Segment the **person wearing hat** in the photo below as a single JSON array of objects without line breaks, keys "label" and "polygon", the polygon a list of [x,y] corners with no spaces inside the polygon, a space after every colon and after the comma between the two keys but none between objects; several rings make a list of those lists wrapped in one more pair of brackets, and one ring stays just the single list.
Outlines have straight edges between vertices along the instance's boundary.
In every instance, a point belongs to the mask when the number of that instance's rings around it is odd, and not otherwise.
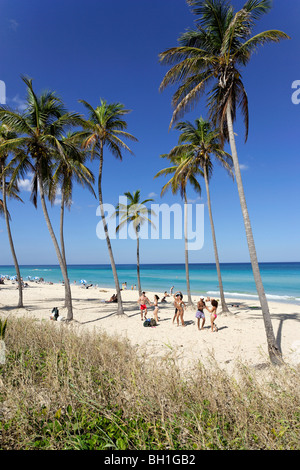
[{"label": "person wearing hat", "polygon": [[182,326],[185,326],[183,318],[184,310],[185,305],[183,301],[183,294],[179,291],[174,294],[174,299],[175,313],[173,318],[173,322],[174,324],[176,318],[177,320],[177,326],[179,326],[179,318],[181,321]]}]

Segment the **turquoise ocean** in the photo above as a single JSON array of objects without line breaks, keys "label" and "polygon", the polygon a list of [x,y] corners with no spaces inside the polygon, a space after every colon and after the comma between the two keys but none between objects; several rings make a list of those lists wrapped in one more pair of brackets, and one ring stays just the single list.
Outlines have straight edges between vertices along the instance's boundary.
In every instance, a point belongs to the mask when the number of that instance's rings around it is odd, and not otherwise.
[{"label": "turquoise ocean", "polygon": [[[281,302],[291,302],[300,305],[300,262],[291,263],[260,263],[260,270],[266,294],[269,300]],[[172,285],[175,291],[179,290],[186,294],[185,264],[146,264],[140,266],[142,290],[153,291],[159,294],[169,290]],[[256,300],[258,298],[250,263],[221,263],[221,270],[224,290],[227,297]],[[114,281],[110,265],[68,265],[68,273],[70,282],[80,284],[81,279],[87,283],[103,287],[114,288]],[[189,264],[191,290],[193,295],[211,295],[218,296],[219,291],[216,268],[214,264]],[[20,266],[21,274],[25,282],[30,277],[42,278],[47,282],[59,283],[63,281],[59,266],[54,265],[36,266]],[[128,290],[137,283],[136,270],[136,265],[128,264],[116,265],[120,284],[126,282]],[[13,266],[0,266],[0,276],[15,276],[15,270]]]}]

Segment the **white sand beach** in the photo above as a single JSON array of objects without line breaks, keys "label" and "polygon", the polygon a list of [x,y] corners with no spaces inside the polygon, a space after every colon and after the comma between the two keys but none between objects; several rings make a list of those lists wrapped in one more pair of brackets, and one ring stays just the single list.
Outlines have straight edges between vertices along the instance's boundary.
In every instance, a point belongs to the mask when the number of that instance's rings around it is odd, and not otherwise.
[{"label": "white sand beach", "polygon": [[[138,304],[138,291],[122,290],[122,297],[126,316],[116,316],[116,304],[106,302],[116,290],[92,286],[87,289],[81,286],[72,284],[72,289],[74,322],[69,323],[61,322],[62,327],[83,331],[105,332],[110,335],[128,339],[132,345],[136,346],[140,354],[151,358],[169,356],[176,357],[180,366],[187,368],[199,360],[208,366],[211,358],[215,358],[221,368],[232,371],[237,361],[241,360],[251,366],[258,366],[268,361],[268,355],[266,337],[261,310],[257,301],[226,299],[227,304],[239,304],[230,308],[232,315],[219,314],[216,321],[218,332],[211,332],[209,314],[206,310],[206,322],[202,332],[197,329],[196,309],[186,308],[184,315],[185,328],[172,323],[174,313],[173,298],[168,297],[167,303],[159,303],[159,322],[156,327],[144,328]],[[44,284],[29,282],[29,286],[24,289],[24,309],[17,309],[18,292],[17,286],[10,281],[5,281],[5,285],[0,285],[0,318],[25,316],[49,322],[52,309],[57,306],[61,316],[66,316],[64,306],[64,286],[57,284]],[[269,302],[274,332],[285,362],[292,365],[300,364],[300,306],[287,303]],[[162,299],[162,292],[145,292],[152,303],[155,293]],[[152,316],[154,306],[148,307],[148,317]],[[195,302],[200,299],[193,296]]]}]

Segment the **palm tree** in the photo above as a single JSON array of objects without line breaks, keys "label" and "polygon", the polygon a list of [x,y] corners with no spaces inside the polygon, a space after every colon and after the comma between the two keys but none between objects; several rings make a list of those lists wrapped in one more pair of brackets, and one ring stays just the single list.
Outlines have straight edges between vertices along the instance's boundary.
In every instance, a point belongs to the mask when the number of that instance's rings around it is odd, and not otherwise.
[{"label": "palm tree", "polygon": [[140,190],[136,190],[132,195],[129,191],[123,194],[128,198],[129,202],[128,204],[124,204],[120,203],[116,206],[116,210],[113,215],[119,217],[119,225],[115,228],[117,233],[121,228],[131,222],[136,236],[137,244],[137,276],[139,296],[142,294],[140,275],[139,234],[141,226],[146,222],[148,222],[153,225],[154,225],[150,218],[147,216],[155,215],[153,210],[146,207],[145,204],[154,200],[151,198],[140,201]]},{"label": "palm tree", "polygon": [[[0,213],[4,213],[9,241],[17,277],[19,295],[18,304],[18,308],[24,308],[23,301],[23,296],[22,283],[18,260],[14,246],[12,234],[10,225],[10,221],[11,217],[7,208],[7,195],[19,201],[23,202],[21,198],[18,195],[18,188],[15,183],[8,192],[8,184],[6,180],[6,175],[5,171],[6,165],[6,161],[8,157],[8,152],[4,150],[0,150],[0,171],[1,179],[0,184],[2,188],[2,201],[0,198]],[[7,140],[15,138],[15,134],[9,130],[6,125],[2,124],[0,127],[0,143],[6,142]]]},{"label": "palm tree", "polygon": [[237,153],[233,128],[233,122],[236,118],[237,107],[241,110],[244,120],[247,140],[249,119],[248,110],[248,99],[241,76],[240,68],[247,65],[252,55],[260,45],[290,38],[284,32],[276,30],[270,30],[253,35],[252,32],[259,18],[270,11],[273,3],[269,0],[247,0],[242,9],[236,12],[230,3],[224,0],[186,0],[192,11],[197,16],[196,29],[187,31],[179,39],[179,47],[171,48],[160,54],[160,62],[173,65],[163,79],[160,89],[164,89],[168,85],[178,83],[179,87],[173,97],[174,111],[170,126],[182,114],[191,108],[208,88],[209,92],[209,103],[210,118],[215,126],[221,130],[221,139],[229,140],[248,245],[253,274],[262,310],[270,359],[272,363],[278,364],[282,362],[282,355],[276,342],[267,301],[260,273],[252,230],[245,197]]},{"label": "palm tree", "polygon": [[168,154],[161,155],[161,158],[168,158],[171,164],[171,166],[161,170],[153,177],[156,178],[162,175],[168,176],[166,175],[174,174],[171,178],[163,187],[161,191],[161,196],[166,192],[168,188],[171,188],[173,194],[175,194],[179,191],[181,196],[184,201],[184,227],[185,249],[185,265],[188,301],[188,305],[193,306],[193,302],[191,296],[189,273],[188,239],[187,228],[188,219],[187,216],[187,197],[186,188],[188,181],[192,186],[193,188],[200,196],[201,192],[201,187],[196,177],[198,175],[204,176],[202,170],[191,161],[188,154],[183,151],[183,146],[182,146],[179,153],[176,147]]},{"label": "palm tree", "polygon": [[22,77],[27,87],[27,106],[24,114],[10,110],[5,107],[0,107],[0,119],[18,135],[15,139],[11,139],[0,145],[0,150],[18,150],[8,166],[13,166],[11,185],[16,180],[24,177],[29,170],[33,173],[31,199],[36,208],[39,191],[41,204],[46,222],[56,253],[63,277],[65,289],[65,299],[67,310],[67,321],[72,321],[73,315],[71,291],[67,271],[50,219],[46,203],[46,189],[52,177],[52,166],[53,158],[59,154],[62,158],[66,158],[60,140],[62,134],[69,128],[81,122],[78,114],[66,112],[60,98],[53,92],[44,92],[38,97],[34,92],[31,79]]},{"label": "palm tree", "polygon": [[60,210],[60,242],[62,258],[66,267],[67,267],[64,238],[64,210],[66,206],[69,210],[72,203],[73,182],[74,180],[78,183],[88,188],[95,197],[96,197],[92,184],[94,183],[94,177],[91,171],[84,165],[87,155],[87,153],[78,148],[77,137],[77,133],[76,132],[72,134],[68,132],[66,136],[63,136],[60,143],[63,149],[63,154],[65,158],[61,158],[59,153],[57,160],[54,164],[55,169],[52,180],[50,181],[49,194],[49,198],[53,204],[56,200],[58,189],[59,188],[61,197]]},{"label": "palm tree", "polygon": [[126,131],[127,127],[127,123],[122,117],[130,112],[120,103],[116,103],[108,104],[106,101],[100,100],[100,105],[94,108],[87,102],[83,100],[79,100],[85,107],[89,114],[88,119],[83,122],[83,130],[80,136],[82,140],[83,148],[90,151],[92,158],[99,157],[98,191],[100,211],[112,269],[118,300],[118,315],[123,315],[124,313],[119,282],[110,239],[103,205],[102,182],[104,154],[104,146],[106,146],[115,157],[122,161],[122,151],[125,150],[132,153],[129,147],[123,141],[124,138],[134,141],[138,140]]},{"label": "palm tree", "polygon": [[[189,122],[180,122],[174,127],[182,132],[179,138],[179,145],[170,152],[178,154],[183,153],[188,155],[186,163],[187,167],[191,163],[202,168],[204,177],[207,196],[208,209],[211,228],[214,251],[220,294],[222,309],[222,313],[230,313],[226,304],[223,286],[217,245],[213,218],[211,204],[209,184],[213,171],[213,163],[211,157],[212,154],[217,161],[232,176],[232,158],[228,153],[224,151],[221,144],[218,130],[212,130],[209,121],[200,118],[195,120],[195,126]],[[184,171],[184,165],[180,171]]]}]

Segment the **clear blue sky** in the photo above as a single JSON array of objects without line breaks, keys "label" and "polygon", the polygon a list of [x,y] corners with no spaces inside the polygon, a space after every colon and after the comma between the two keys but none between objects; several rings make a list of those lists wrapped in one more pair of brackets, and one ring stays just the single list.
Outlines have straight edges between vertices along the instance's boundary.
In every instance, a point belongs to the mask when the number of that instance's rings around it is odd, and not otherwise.
[{"label": "clear blue sky", "polygon": [[[159,195],[165,178],[153,180],[153,176],[167,163],[159,157],[177,144],[178,131],[168,131],[172,111],[171,104],[172,88],[160,94],[158,88],[167,68],[158,63],[158,53],[177,44],[177,39],[188,27],[192,27],[195,18],[190,12],[184,0],[114,0],[42,0],[0,0],[0,79],[6,83],[7,105],[22,108],[25,97],[25,88],[20,76],[25,75],[34,78],[34,88],[38,92],[48,89],[55,90],[63,99],[70,111],[86,112],[77,100],[84,99],[96,107],[101,97],[109,102],[121,102],[132,111],[128,118],[128,131],[138,138],[138,142],[131,145],[135,157],[125,153],[123,162],[116,161],[106,150],[104,157],[103,193],[105,202],[115,204],[124,192],[140,189],[143,199],[154,193],[155,203],[181,203],[179,196],[166,195],[162,200]],[[250,126],[248,143],[244,143],[242,126],[239,119],[235,126],[238,153],[243,170],[242,174],[259,261],[300,261],[299,182],[300,169],[299,142],[300,107],[292,103],[292,82],[300,79],[299,61],[300,37],[299,22],[300,2],[275,0],[273,10],[258,23],[257,30],[280,29],[291,36],[292,40],[262,47],[244,71],[243,78],[249,100]],[[236,184],[216,165],[211,185],[212,206],[221,262],[248,262],[249,257]],[[96,227],[100,220],[96,215],[97,202],[89,192],[75,187],[71,211],[66,213],[65,232],[68,263],[109,263],[105,241],[99,240],[96,235]],[[58,264],[39,203],[37,211],[32,205],[25,185],[21,194],[24,204],[9,201],[15,246],[20,264]],[[141,247],[141,263],[184,262],[184,246],[182,240],[144,240]],[[203,249],[190,252],[190,262],[214,262],[208,213],[205,204],[205,235]],[[112,240],[116,263],[135,263],[135,242],[131,240]],[[4,220],[0,218],[0,264],[12,264]],[[205,100],[183,119],[193,120],[201,115],[206,117]],[[54,206],[50,211],[56,233],[59,227],[59,206]],[[93,161],[89,166],[97,176],[98,163]],[[244,0],[233,0],[235,8],[241,8]],[[197,203],[206,203],[204,183],[202,197]],[[190,190],[188,196],[190,200],[196,200],[197,196]]]}]

